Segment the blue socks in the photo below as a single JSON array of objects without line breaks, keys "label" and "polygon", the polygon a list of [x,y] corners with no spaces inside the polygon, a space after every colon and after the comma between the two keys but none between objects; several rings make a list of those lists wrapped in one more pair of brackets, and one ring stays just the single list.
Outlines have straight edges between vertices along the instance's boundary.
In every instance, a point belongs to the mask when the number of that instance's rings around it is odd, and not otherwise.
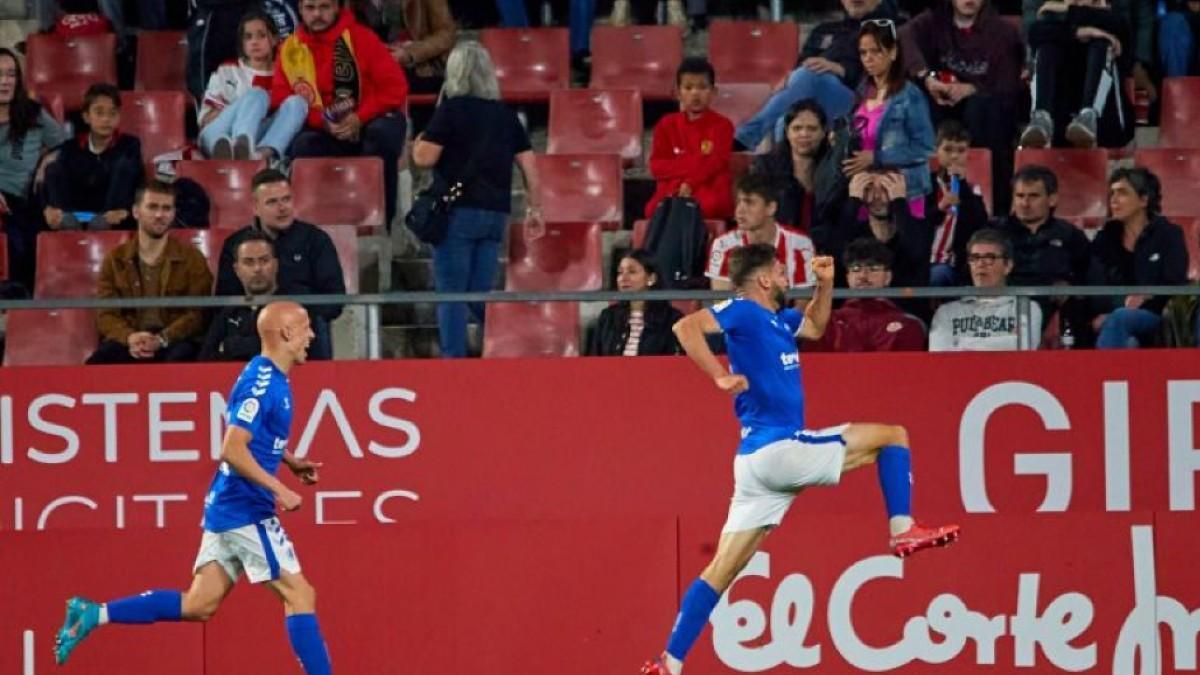
[{"label": "blue socks", "polygon": [[901,446],[886,446],[880,452],[877,459],[878,474],[889,517],[910,516],[912,512],[911,503],[911,485],[912,479],[910,450]]},{"label": "blue socks", "polygon": [[144,624],[165,621],[177,622],[181,620],[181,592],[169,590],[145,591],[139,595],[116,600],[106,603],[109,622],[123,624]]},{"label": "blue socks", "polygon": [[307,675],[331,675],[331,663],[326,646],[321,634],[316,614],[294,614],[286,618],[286,625],[290,643],[294,652],[301,663]]},{"label": "blue socks", "polygon": [[669,655],[682,662],[699,637],[721,595],[701,578],[697,578],[689,588],[683,599],[680,611],[668,642],[666,650]]}]

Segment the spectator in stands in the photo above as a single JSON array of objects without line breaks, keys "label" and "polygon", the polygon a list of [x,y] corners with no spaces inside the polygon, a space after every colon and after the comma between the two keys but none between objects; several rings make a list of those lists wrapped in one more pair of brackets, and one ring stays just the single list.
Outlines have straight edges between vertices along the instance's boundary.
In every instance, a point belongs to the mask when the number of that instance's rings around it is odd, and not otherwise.
[{"label": "spectator in stands", "polygon": [[1014,199],[1010,215],[994,219],[991,226],[1005,234],[1011,244],[1013,252],[1013,267],[1008,280],[1013,286],[1080,285],[1087,283],[1090,256],[1088,239],[1080,228],[1053,215],[1058,199],[1058,181],[1053,171],[1041,165],[1027,165],[1019,168],[1012,181]]},{"label": "spectator in stands", "polygon": [[199,361],[247,361],[259,353],[261,346],[256,324],[259,310],[275,294],[277,287],[278,262],[273,241],[268,235],[260,231],[250,231],[241,237],[235,251],[233,269],[247,296],[263,298],[263,303],[252,306],[242,305],[222,308],[211,323],[198,357]]},{"label": "spectator in stands", "polygon": [[737,228],[716,238],[711,247],[708,267],[705,274],[711,281],[713,290],[732,290],[729,274],[730,254],[739,247],[752,244],[770,244],[775,246],[779,260],[786,265],[788,277],[793,287],[812,286],[811,262],[816,254],[813,242],[807,235],[780,225],[775,218],[778,205],[774,182],[766,176],[752,173],[744,176],[738,181],[735,214]]},{"label": "spectator in stands", "polygon": [[1196,42],[1200,32],[1200,2],[1193,0],[1165,0],[1166,11],[1159,20],[1159,53],[1165,77],[1179,77],[1200,74],[1196,58]]},{"label": "spectator in stands", "polygon": [[932,233],[927,221],[912,215],[905,197],[906,191],[904,175],[897,172],[877,173],[864,172],[856,175],[850,182],[849,198],[843,207],[840,221],[830,228],[823,227],[813,234],[821,251],[845,250],[847,242],[866,237],[875,239],[886,245],[893,254],[893,281],[897,287],[926,286],[929,279]]},{"label": "spectator in stands", "polygon": [[97,0],[58,0],[54,13],[58,15],[52,29],[54,35],[64,38],[112,33],[113,27],[109,20],[101,14]]},{"label": "spectator in stands", "polygon": [[755,157],[751,172],[767,176],[776,182],[779,199],[777,220],[806,233],[810,231],[813,224],[817,191],[832,190],[837,186],[816,185],[817,166],[830,158],[827,120],[824,110],[815,99],[805,99],[793,106],[784,118],[786,137],[769,152]]},{"label": "spectator in stands", "polygon": [[955,286],[969,279],[966,260],[966,245],[973,233],[987,226],[987,212],[979,187],[971,184],[965,177],[967,155],[971,137],[964,125],[955,119],[946,119],[938,127],[936,144],[937,170],[932,173],[933,192],[927,197],[926,208],[929,222],[933,228],[933,245],[930,260],[930,286]]},{"label": "spectator in stands", "polygon": [[[252,233],[260,233],[273,241],[278,264],[278,293],[282,295],[341,295],[346,293],[343,271],[332,239],[320,227],[295,219],[291,184],[285,175],[275,169],[266,169],[255,175],[251,182],[255,219],[254,223],[233,233],[223,244],[219,260],[216,290],[216,295],[245,295],[248,291],[235,270],[236,253],[242,240]],[[315,337],[310,347],[308,359],[331,359],[333,355],[330,325],[343,311],[339,304],[307,307]]]},{"label": "spectator in stands", "polygon": [[[820,341],[804,344],[804,350],[849,352],[924,351],[926,343],[925,325],[918,319],[907,313],[890,300],[882,298],[853,298],[845,301],[842,306],[832,312],[831,319]],[[861,238],[850,243],[842,256],[849,288],[859,290],[888,288],[891,283],[893,254],[887,246],[873,238]]]},{"label": "spectator in stands", "polygon": [[689,56],[678,67],[676,79],[680,111],[666,115],[655,126],[649,168],[657,183],[656,191],[646,206],[646,217],[651,218],[659,202],[668,197],[678,196],[695,199],[704,218],[727,220],[733,213],[731,175],[729,164],[734,128],[730,120],[710,107],[715,88],[715,71],[707,59]]},{"label": "spectator in stands", "polygon": [[[133,211],[137,226],[137,234],[107,254],[102,262],[97,297],[130,299],[141,298],[201,297],[210,295],[213,280],[204,256],[194,245],[169,236],[168,232],[174,220],[175,192],[172,185],[152,179],[137,191]],[[197,341],[205,330],[203,312],[200,308],[181,309],[166,305],[161,307],[99,310],[97,320],[101,341],[100,346],[87,361],[88,364],[105,364],[191,361],[197,353]]]},{"label": "spectator in stands", "polygon": [[[1017,300],[1016,296],[990,296],[986,297],[969,297],[941,305],[934,314],[929,337],[929,348],[931,352],[952,351],[1001,351],[1018,349],[1018,331]],[[968,258],[973,284],[976,288],[1004,288],[1012,268],[1011,246],[1006,237],[997,230],[987,228],[974,233],[968,244]],[[1040,342],[1041,310],[1037,303],[1030,302],[1031,349],[1037,349]]]},{"label": "spectator in stands", "polygon": [[68,136],[55,119],[38,103],[31,99],[25,85],[19,59],[13,51],[0,47],[0,217],[3,221],[8,243],[10,277],[32,289],[37,232],[42,218],[30,197],[35,177],[43,158],[50,149],[64,142]]},{"label": "spectator in stands", "polygon": [[107,229],[129,224],[135,194],[144,177],[140,140],[134,136],[122,134],[119,130],[121,100],[119,90],[112,84],[94,84],[85,93],[82,116],[88,130],[59,145],[56,159],[46,167],[44,219],[48,227],[54,230],[87,226],[93,229]]},{"label": "spectator in stands", "polygon": [[843,172],[850,177],[865,171],[898,171],[903,175],[910,210],[915,218],[925,218],[925,196],[933,190],[927,161],[934,152],[935,138],[927,101],[923,93],[903,76],[903,46],[899,43],[896,23],[888,18],[863,22],[858,43],[865,76],[858,90],[853,112],[853,126],[861,135],[862,149],[853,152],[843,163]]},{"label": "spectator in stands", "polygon": [[[616,26],[627,26],[633,23],[644,25],[657,23],[658,0],[614,0],[612,12],[610,16],[609,25]],[[666,0],[666,24],[682,28],[688,28],[688,17],[683,0]]]},{"label": "spectator in stands", "polygon": [[[589,356],[644,356],[681,354],[681,348],[671,328],[684,315],[667,301],[649,301],[633,300],[611,305],[603,310],[588,337],[585,352]],[[656,264],[650,253],[641,248],[625,254],[619,262],[616,283],[618,290],[624,292],[638,292],[657,289],[659,282]]]},{"label": "spectator in stands", "polygon": [[[1132,137],[1135,127],[1131,103],[1121,92],[1123,80],[1131,74],[1135,58],[1129,23],[1122,14],[1099,0],[1043,0],[1036,11],[1037,21],[1031,21],[1027,3],[1026,19],[1029,45],[1034,54],[1033,111],[1029,124],[1022,132],[1019,143],[1024,147],[1040,148],[1059,143],[1062,138],[1070,145],[1083,148],[1124,146]],[[1055,126],[1072,111],[1075,115],[1063,131]]]},{"label": "spectator in stands", "polygon": [[[568,21],[569,31],[569,44],[572,66],[578,69],[584,69],[590,57],[590,37],[595,15],[595,0],[570,0]],[[530,23],[525,0],[496,0],[496,5],[500,13],[502,25],[506,27],[529,27]],[[533,12],[540,26],[540,14],[541,2],[532,5]]]},{"label": "spectator in stands", "polygon": [[[501,101],[494,67],[486,49],[476,41],[462,41],[453,49],[447,64],[447,75],[441,101],[423,134],[415,140],[412,159],[417,166],[431,167],[446,180],[462,180],[466,187],[450,213],[446,239],[434,248],[435,287],[438,292],[491,291],[501,245],[511,210],[512,167],[515,159],[524,174],[527,199],[524,235],[535,238],[543,233],[539,197],[539,185],[533,152],[527,135],[514,111]],[[438,307],[439,330],[441,354],[446,357],[466,357],[467,306],[461,303],[441,303]],[[468,308],[482,322],[485,308],[476,302]]]},{"label": "spectator in stands", "polygon": [[[1110,178],[1109,206],[1112,217],[1102,228],[1092,243],[1092,258],[1089,276],[1094,285],[1174,285],[1187,283],[1187,252],[1182,230],[1161,215],[1161,184],[1157,176],[1144,167],[1117,169]],[[1098,313],[1093,322],[1097,335],[1096,347],[1102,349],[1135,348],[1155,341],[1162,322],[1162,313],[1169,297],[1134,294],[1121,299],[1095,298]]]},{"label": "spectator in stands", "polygon": [[303,25],[281,45],[272,85],[271,106],[276,109],[292,94],[300,94],[310,104],[306,126],[296,137],[291,148],[292,157],[378,156],[383,160],[387,225],[390,229],[396,210],[398,163],[404,150],[406,129],[404,110],[408,88],[406,76],[385,45],[375,34],[357,22],[351,11],[343,11],[338,0],[301,0],[299,5]]},{"label": "spectator in stands", "polygon": [[735,151],[755,149],[765,137],[775,131],[777,122],[798,101],[809,98],[819,101],[829,119],[840,118],[851,110],[855,97],[854,92],[864,74],[859,54],[859,34],[861,26],[868,22],[886,19],[896,21],[900,18],[892,9],[876,0],[841,0],[846,15],[842,19],[817,25],[806,41],[800,53],[797,66],[777,87],[775,92],[758,113],[737,127]]},{"label": "spectator in stands", "polygon": [[395,60],[405,69],[410,92],[426,94],[439,92],[444,82],[446,61],[457,39],[457,25],[446,0],[358,0],[355,8],[362,23],[371,27],[387,43]]},{"label": "spectator in stands", "polygon": [[[993,10],[988,0],[940,0],[935,4],[901,28],[901,39],[904,44],[908,70],[922,82],[932,101],[932,114],[935,123],[950,119],[959,120],[966,126],[975,145],[991,150],[994,176],[1009,176],[1012,172],[1012,160],[1017,114],[1024,85],[1021,78],[1026,49],[1018,29]],[[1008,203],[1007,184],[1002,184],[996,193],[999,211],[1006,211]]]},{"label": "spectator in stands", "polygon": [[212,75],[198,114],[200,130],[198,142],[203,152],[214,159],[261,159],[269,162],[282,159],[292,140],[304,124],[308,111],[308,103],[302,96],[294,94],[285,98],[274,115],[268,118],[275,52],[278,41],[277,27],[272,19],[261,10],[254,10],[244,15],[239,25],[239,59],[222,64]]}]

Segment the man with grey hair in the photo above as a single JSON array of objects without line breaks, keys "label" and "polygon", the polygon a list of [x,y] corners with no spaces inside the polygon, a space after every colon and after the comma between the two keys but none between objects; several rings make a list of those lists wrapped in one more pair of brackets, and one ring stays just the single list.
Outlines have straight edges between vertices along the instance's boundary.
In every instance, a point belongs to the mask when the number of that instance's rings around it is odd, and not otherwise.
[{"label": "man with grey hair", "polygon": [[[934,315],[929,336],[929,351],[995,351],[1016,350],[1018,346],[1017,298],[1013,296],[989,296],[985,297],[969,297],[942,305]],[[970,239],[967,246],[967,260],[973,284],[978,288],[1004,288],[1013,268],[1012,247],[1007,237],[998,230],[989,228],[977,231]],[[1030,302],[1031,349],[1039,348],[1042,322],[1041,309],[1036,302]]]},{"label": "man with grey hair", "polygon": [[369,29],[359,24],[343,0],[300,0],[299,7],[302,26],[280,45],[271,92],[272,110],[294,93],[304,97],[310,105],[305,127],[291,143],[292,158],[314,157],[377,156],[383,160],[386,216],[389,228],[396,212],[397,166],[404,149],[406,130],[404,111],[408,88],[405,74],[383,42]]}]

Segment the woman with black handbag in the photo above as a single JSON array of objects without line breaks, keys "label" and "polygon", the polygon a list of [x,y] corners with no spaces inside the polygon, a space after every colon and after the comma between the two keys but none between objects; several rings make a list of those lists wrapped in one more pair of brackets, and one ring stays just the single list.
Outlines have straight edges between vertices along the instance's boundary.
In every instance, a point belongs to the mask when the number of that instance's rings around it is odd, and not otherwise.
[{"label": "woman with black handbag", "polygon": [[[525,236],[539,237],[544,229],[539,208],[539,189],[533,153],[526,133],[515,113],[500,100],[499,89],[490,55],[478,41],[459,42],[448,58],[445,83],[440,101],[427,128],[414,144],[413,161],[417,166],[434,168],[434,187],[419,196],[413,210],[427,215],[424,223],[408,221],[422,239],[434,244],[435,289],[439,292],[481,292],[491,290],[511,207],[512,166],[515,158],[525,177],[527,201]],[[463,303],[441,303],[438,307],[440,349],[442,357],[464,357],[467,352],[467,305]],[[469,310],[482,323],[484,316],[484,303],[470,303]],[[427,209],[430,201],[442,203],[441,209]]]}]

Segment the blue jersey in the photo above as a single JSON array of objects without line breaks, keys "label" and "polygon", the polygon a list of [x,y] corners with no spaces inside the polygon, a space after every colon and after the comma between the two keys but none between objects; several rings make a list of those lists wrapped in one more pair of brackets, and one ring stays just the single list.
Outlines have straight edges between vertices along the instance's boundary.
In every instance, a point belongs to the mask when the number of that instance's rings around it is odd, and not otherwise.
[{"label": "blue jersey", "polygon": [[[232,390],[225,414],[227,424],[243,428],[251,434],[249,449],[255,461],[268,473],[273,475],[277,470],[287,446],[292,416],[292,405],[290,387],[286,376],[268,357],[256,356],[244,368]],[[270,491],[237,474],[226,462],[221,462],[206,497],[203,524],[205,530],[221,532],[260,522],[275,515],[275,499]]]},{"label": "blue jersey", "polygon": [[723,331],[732,372],[747,377],[750,388],[736,396],[735,411],[742,426],[738,454],[751,454],[767,444],[791,437],[804,428],[804,407],[798,348],[796,338],[803,320],[802,314],[791,308],[774,313],[753,301],[742,298],[736,298],[716,304],[710,309]]}]

